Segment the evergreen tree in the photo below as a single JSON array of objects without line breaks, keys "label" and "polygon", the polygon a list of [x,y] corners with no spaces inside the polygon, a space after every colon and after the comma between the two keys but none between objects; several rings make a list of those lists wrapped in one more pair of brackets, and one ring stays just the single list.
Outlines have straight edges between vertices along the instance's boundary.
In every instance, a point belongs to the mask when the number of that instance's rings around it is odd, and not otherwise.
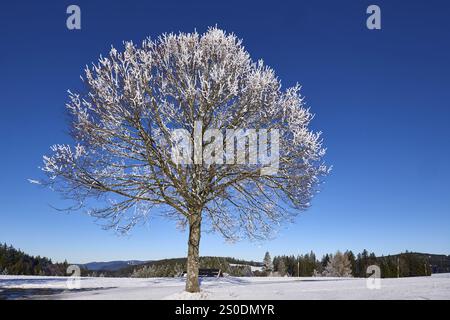
[{"label": "evergreen tree", "polygon": [[277,270],[280,275],[281,276],[285,276],[286,274],[286,266],[283,258],[279,259],[277,266]]},{"label": "evergreen tree", "polygon": [[26,254],[20,250],[15,249],[14,247],[4,244],[0,246],[0,271],[14,275],[51,275],[58,276],[65,275],[65,269],[61,263],[53,264],[50,259],[38,256],[34,257]]},{"label": "evergreen tree", "polygon": [[263,264],[263,269],[264,271],[269,272],[273,271],[273,263],[269,252],[266,252],[264,257]]},{"label": "evergreen tree", "polygon": [[355,256],[351,250],[350,251],[346,251],[345,254],[350,262],[352,273],[352,275],[357,275],[356,260]]},{"label": "evergreen tree", "polygon": [[324,270],[326,268],[330,260],[330,256],[331,255],[327,254],[324,256],[323,257],[321,261],[321,264]]}]

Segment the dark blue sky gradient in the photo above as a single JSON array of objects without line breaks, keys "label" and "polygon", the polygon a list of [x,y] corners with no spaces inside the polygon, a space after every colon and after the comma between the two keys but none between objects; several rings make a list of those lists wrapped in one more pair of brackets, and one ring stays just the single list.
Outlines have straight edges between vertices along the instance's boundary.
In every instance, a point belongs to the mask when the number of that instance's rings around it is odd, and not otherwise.
[{"label": "dark blue sky gradient", "polygon": [[[319,254],[348,249],[360,252],[364,247],[380,255],[409,250],[450,254],[450,248],[450,78],[450,3],[446,1],[273,1],[269,3],[258,1],[196,1],[190,4],[185,1],[11,1],[2,3],[0,13],[1,50],[0,141],[2,175],[0,185],[0,242],[5,241],[30,253],[73,262],[121,259],[153,259],[182,256],[186,254],[186,234],[176,230],[173,223],[155,218],[126,237],[119,237],[110,231],[105,231],[89,217],[81,213],[68,214],[55,211],[49,205],[62,206],[59,196],[27,182],[27,178],[39,178],[42,155],[49,152],[49,145],[69,142],[64,106],[67,100],[67,89],[77,90],[83,86],[79,78],[84,67],[108,52],[111,45],[121,48],[122,40],[142,41],[147,36],[155,37],[164,32],[194,31],[204,32],[208,26],[216,25],[243,38],[245,46],[255,60],[261,58],[276,71],[285,86],[301,83],[307,104],[316,115],[312,127],[324,132],[328,163],[335,167],[310,209],[298,217],[295,224],[284,227],[276,239],[262,243],[242,242],[226,245],[219,236],[204,234],[200,254],[228,256],[260,260],[267,249],[273,254],[296,254],[313,250]],[[78,3],[82,12],[82,31],[66,30],[66,6]],[[368,4],[378,4],[382,11],[382,31],[369,31],[365,25]]]}]

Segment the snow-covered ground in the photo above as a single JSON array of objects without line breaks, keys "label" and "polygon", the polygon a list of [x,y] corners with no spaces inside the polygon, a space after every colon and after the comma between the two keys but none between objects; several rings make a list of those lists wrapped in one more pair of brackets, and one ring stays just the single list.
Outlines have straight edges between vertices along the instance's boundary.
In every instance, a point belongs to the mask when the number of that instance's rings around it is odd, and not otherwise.
[{"label": "snow-covered ground", "polygon": [[[17,297],[55,299],[450,299],[450,274],[439,274],[428,277],[405,278],[395,279],[381,279],[381,289],[367,289],[366,279],[354,278],[308,278],[244,277],[204,278],[201,285],[202,292],[198,294],[190,294],[183,292],[184,284],[184,278],[150,278],[146,279],[130,278],[81,278],[80,290],[67,290],[67,277],[13,276],[0,276],[0,297],[6,298]],[[28,293],[22,296],[16,293]]]}]

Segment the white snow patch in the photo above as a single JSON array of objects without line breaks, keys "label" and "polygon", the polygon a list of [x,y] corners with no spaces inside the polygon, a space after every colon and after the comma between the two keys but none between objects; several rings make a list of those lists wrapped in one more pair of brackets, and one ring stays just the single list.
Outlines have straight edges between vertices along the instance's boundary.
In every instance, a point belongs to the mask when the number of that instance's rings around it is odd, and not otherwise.
[{"label": "white snow patch", "polygon": [[163,298],[163,300],[206,300],[210,298],[211,294],[210,292],[203,290],[199,291],[201,292],[195,293],[191,293],[184,291],[173,294]]},{"label": "white snow patch", "polygon": [[0,291],[6,292],[11,288],[31,289],[35,288],[54,289],[65,289],[62,293],[44,296],[37,296],[33,298],[54,299],[79,299],[83,300],[96,299],[182,299],[247,299],[252,300],[269,299],[412,299],[450,299],[450,274],[437,274],[430,277],[425,277],[381,279],[381,289],[367,289],[366,279],[361,278],[289,277],[238,277],[204,278],[201,282],[201,292],[192,294],[183,291],[185,286],[185,278],[103,278],[81,277],[81,289],[89,289],[85,291],[68,290],[66,285],[67,277],[15,276],[0,276]]}]

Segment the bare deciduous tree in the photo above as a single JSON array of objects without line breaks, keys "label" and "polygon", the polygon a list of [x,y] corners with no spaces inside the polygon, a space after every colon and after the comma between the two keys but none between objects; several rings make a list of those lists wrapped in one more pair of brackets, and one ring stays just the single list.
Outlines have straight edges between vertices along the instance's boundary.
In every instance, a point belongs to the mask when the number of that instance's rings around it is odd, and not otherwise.
[{"label": "bare deciduous tree", "polygon": [[[189,228],[187,275],[186,291],[199,292],[198,273],[201,226],[220,233],[230,241],[241,237],[264,238],[281,222],[294,216],[308,207],[321,179],[329,170],[322,162],[324,151],[319,133],[312,132],[308,127],[313,115],[304,106],[298,85],[283,91],[274,71],[261,61],[253,62],[238,38],[217,28],[210,28],[205,34],[164,34],[155,41],[147,39],[139,46],[126,41],[123,53],[113,48],[107,57],[100,57],[98,63],[85,69],[85,92],[69,93],[68,110],[71,116],[71,132],[75,145],[53,145],[52,154],[44,157],[43,170],[48,178],[43,182],[87,209],[90,215],[107,220],[110,227],[126,231],[151,213],[163,213]],[[208,129],[277,129],[279,133],[279,150],[278,171],[261,175],[263,165],[246,163],[180,164],[173,161],[171,148],[175,145],[172,129],[185,129],[193,136],[197,121],[202,123],[202,135]],[[204,150],[213,141],[201,140]]]}]

